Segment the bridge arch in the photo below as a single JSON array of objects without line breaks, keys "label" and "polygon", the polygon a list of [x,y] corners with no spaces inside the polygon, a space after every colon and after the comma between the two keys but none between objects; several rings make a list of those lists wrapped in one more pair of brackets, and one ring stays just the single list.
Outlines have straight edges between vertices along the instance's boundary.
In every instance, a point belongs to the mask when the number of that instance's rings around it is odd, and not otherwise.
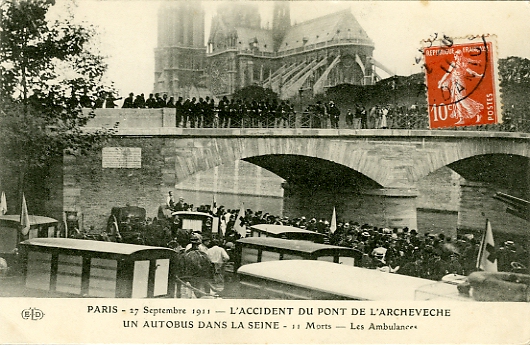
[{"label": "bridge arch", "polygon": [[[494,169],[512,166],[519,167],[518,174],[528,176],[530,165],[530,147],[527,138],[480,136],[433,135],[430,131],[428,135],[419,135],[410,131],[400,131],[400,133],[383,136],[323,135],[319,132],[316,136],[271,135],[237,135],[193,138],[167,137],[167,171],[175,173],[167,174],[165,181],[169,184],[175,184],[200,171],[207,170],[222,164],[228,164],[240,159],[258,163],[259,159],[253,157],[306,157],[333,163],[354,170],[380,186],[387,188],[408,188],[432,172],[442,167],[447,166],[473,180],[479,178],[468,172],[479,166],[490,158],[495,158],[490,165]],[[508,168],[505,175],[510,173]]]},{"label": "bridge arch", "polygon": [[258,165],[263,164],[265,168],[280,169],[274,166],[270,158],[288,160],[292,166],[294,157],[306,157],[322,164],[334,163],[336,167],[342,170],[346,168],[350,170],[352,174],[363,178],[368,183],[375,186],[384,186],[391,178],[391,170],[385,168],[381,161],[381,157],[368,148],[366,142],[351,140],[332,140],[328,138],[304,137],[275,137],[271,138],[239,137],[235,138],[212,138],[200,140],[194,140],[192,144],[187,146],[187,150],[182,150],[175,155],[174,159],[167,159],[168,169],[174,164],[175,176],[168,176],[170,185],[181,181],[198,172],[207,170],[222,164],[229,164],[237,160],[245,160]]},{"label": "bridge arch", "polygon": [[174,129],[176,135],[165,134],[166,148],[163,153],[166,160],[164,183],[173,185],[200,171],[204,171],[222,164],[228,164],[238,160],[252,159],[252,157],[288,155],[322,159],[354,170],[385,188],[411,188],[421,179],[440,168],[447,165],[461,171],[466,164],[474,163],[472,157],[479,156],[495,155],[499,157],[525,157],[521,161],[501,159],[497,161],[499,165],[514,164],[530,168],[524,159],[530,159],[530,137],[519,133],[502,133],[451,131],[365,130],[271,130],[267,129],[222,131],[194,133],[181,133],[183,129]]},{"label": "bridge arch", "polygon": [[530,146],[527,141],[513,140],[495,140],[490,138],[479,140],[465,140],[450,142],[438,146],[436,150],[421,150],[425,155],[421,164],[414,164],[413,181],[417,181],[440,168],[447,166],[469,181],[499,183],[504,184],[508,183],[512,184],[516,181],[523,180],[527,183],[530,176]]},{"label": "bridge arch", "polygon": [[285,180],[291,185],[304,186],[311,189],[325,188],[329,190],[359,190],[363,188],[375,189],[383,187],[373,180],[355,170],[340,164],[325,159],[306,156],[285,154],[286,155],[267,155],[244,158],[243,160],[261,167],[279,176]]}]

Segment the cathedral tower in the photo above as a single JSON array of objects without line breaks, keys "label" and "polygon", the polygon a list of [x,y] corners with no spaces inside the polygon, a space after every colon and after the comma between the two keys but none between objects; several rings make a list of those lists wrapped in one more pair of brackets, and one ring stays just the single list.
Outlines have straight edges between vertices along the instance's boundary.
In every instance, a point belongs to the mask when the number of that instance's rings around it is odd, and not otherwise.
[{"label": "cathedral tower", "polygon": [[166,1],[161,4],[158,14],[158,32],[157,47],[155,51],[155,75],[154,92],[166,93],[170,96],[182,96],[187,97],[190,89],[201,87],[198,83],[204,71],[205,57],[204,32],[205,28],[205,13],[199,1]]},{"label": "cathedral tower", "polygon": [[286,33],[289,29],[291,25],[289,1],[278,1],[274,3],[273,14],[273,25],[272,29],[273,33],[274,50],[277,51],[280,47]]}]

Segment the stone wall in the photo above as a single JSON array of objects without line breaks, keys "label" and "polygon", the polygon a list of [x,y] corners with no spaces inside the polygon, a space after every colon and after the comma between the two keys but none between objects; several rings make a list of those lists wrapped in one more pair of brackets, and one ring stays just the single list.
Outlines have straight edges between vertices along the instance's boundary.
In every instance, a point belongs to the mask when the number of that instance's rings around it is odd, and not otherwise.
[{"label": "stone wall", "polygon": [[[83,212],[85,224],[102,230],[113,206],[123,206],[128,203],[145,207],[149,217],[155,216],[158,206],[164,203],[168,190],[173,190],[176,184],[191,178],[202,171],[206,172],[224,164],[232,164],[242,158],[272,154],[281,159],[281,154],[296,154],[328,160],[350,167],[380,181],[383,187],[397,189],[392,183],[399,182],[418,189],[420,195],[415,201],[415,207],[455,212],[463,212],[458,223],[462,229],[479,230],[483,228],[482,212],[486,210],[498,210],[493,217],[504,220],[495,222],[512,233],[520,234],[527,231],[523,224],[512,221],[514,217],[504,213],[504,206],[493,200],[489,194],[481,198],[479,203],[473,201],[477,197],[471,196],[470,203],[466,204],[466,194],[457,198],[465,202],[456,203],[454,175],[447,169],[438,171],[440,164],[477,152],[501,152],[505,154],[528,154],[528,146],[522,137],[517,139],[486,137],[473,141],[468,133],[461,134],[464,138],[429,133],[424,137],[409,131],[366,131],[361,135],[354,131],[340,131],[322,130],[317,133],[301,131],[285,130],[275,132],[271,130],[199,130],[175,128],[163,128],[167,133],[160,129],[145,129],[134,129],[144,135],[122,135],[114,138],[105,146],[112,147],[137,147],[142,149],[142,168],[103,168],[101,152],[89,158],[77,159],[66,157],[63,163],[63,180],[57,179],[55,183],[62,184],[63,210]],[[390,204],[380,209],[383,216]],[[345,205],[345,209],[355,209],[355,205]],[[426,171],[434,171],[431,175],[421,175]],[[179,135],[172,134],[170,130],[179,131]],[[52,205],[57,210],[60,205]]]},{"label": "stone wall", "polygon": [[71,157],[66,158],[64,164],[64,210],[81,212],[83,214],[85,227],[94,226],[96,230],[104,230],[112,207],[116,206],[137,205],[146,208],[148,217],[155,216],[159,205],[165,203],[165,198],[169,187],[164,185],[162,181],[162,174],[166,158],[161,153],[165,144],[164,139],[154,138],[122,138],[111,140],[106,146],[111,147],[115,146],[138,147],[142,149],[142,169],[108,168],[102,168],[102,156],[101,152],[91,157],[79,159]]}]

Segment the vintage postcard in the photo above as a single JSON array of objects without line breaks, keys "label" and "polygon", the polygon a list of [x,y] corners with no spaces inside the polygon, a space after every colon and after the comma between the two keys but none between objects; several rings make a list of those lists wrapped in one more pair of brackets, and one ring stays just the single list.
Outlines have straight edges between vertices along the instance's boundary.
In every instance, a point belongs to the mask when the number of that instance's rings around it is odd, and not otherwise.
[{"label": "vintage postcard", "polygon": [[1,4],[0,199],[0,344],[161,344],[170,343],[243,344],[524,344],[530,342],[530,49],[523,36],[530,31],[530,2],[362,1],[180,1],[6,0]]}]

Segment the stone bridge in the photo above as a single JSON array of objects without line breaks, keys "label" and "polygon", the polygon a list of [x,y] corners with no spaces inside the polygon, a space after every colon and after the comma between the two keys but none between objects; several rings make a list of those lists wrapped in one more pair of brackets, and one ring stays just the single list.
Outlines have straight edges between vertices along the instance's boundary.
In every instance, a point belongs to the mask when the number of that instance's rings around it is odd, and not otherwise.
[{"label": "stone bridge", "polygon": [[350,171],[351,175],[380,188],[391,189],[413,188],[416,182],[441,167],[448,166],[469,181],[521,186],[527,185],[529,177],[530,134],[489,132],[398,130],[266,129],[239,129],[128,128],[119,130],[117,138],[161,138],[160,154],[165,157],[163,173],[163,183],[173,185],[198,172],[238,160],[246,160],[273,172],[286,180],[295,182],[303,179],[315,169],[326,173],[330,164],[339,170],[340,183],[345,184],[343,172]]},{"label": "stone bridge", "polygon": [[[353,189],[366,196],[375,196],[385,199],[386,211],[390,220],[385,223],[390,226],[415,226],[417,182],[436,170],[447,166],[465,178],[471,185],[480,186],[484,184],[500,186],[522,196],[528,196],[530,176],[530,134],[521,133],[495,132],[408,130],[294,129],[208,129],[178,128],[164,125],[164,121],[146,126],[121,126],[107,147],[141,147],[141,169],[107,169],[102,166],[102,154],[86,163],[64,158],[64,209],[97,207],[93,200],[105,200],[105,208],[121,204],[127,199],[123,186],[139,195],[134,202],[143,203],[149,200],[165,200],[166,191],[196,173],[239,160],[244,160],[262,167],[285,179],[290,187],[310,189]],[[473,205],[466,217],[466,210],[459,208],[459,227],[475,223],[480,216],[480,207]],[[122,181],[115,185],[111,181]]]}]

